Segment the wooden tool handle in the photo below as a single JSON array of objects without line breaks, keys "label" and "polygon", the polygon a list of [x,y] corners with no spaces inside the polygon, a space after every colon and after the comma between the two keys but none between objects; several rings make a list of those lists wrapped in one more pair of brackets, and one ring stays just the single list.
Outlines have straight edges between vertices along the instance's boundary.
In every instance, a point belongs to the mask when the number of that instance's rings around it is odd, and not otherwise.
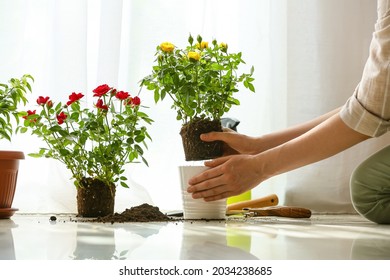
[{"label": "wooden tool handle", "polygon": [[258,208],[278,205],[279,202],[278,197],[276,194],[272,194],[261,198],[250,200],[234,203],[227,205],[226,209],[227,211],[234,210],[241,210],[244,208]]},{"label": "wooden tool handle", "polygon": [[310,218],[311,216],[311,210],[310,210],[306,208],[297,207],[281,206],[277,206],[273,207],[269,207],[254,209],[255,208],[245,209],[250,212],[254,212],[256,216],[277,216],[281,217],[300,218]]}]

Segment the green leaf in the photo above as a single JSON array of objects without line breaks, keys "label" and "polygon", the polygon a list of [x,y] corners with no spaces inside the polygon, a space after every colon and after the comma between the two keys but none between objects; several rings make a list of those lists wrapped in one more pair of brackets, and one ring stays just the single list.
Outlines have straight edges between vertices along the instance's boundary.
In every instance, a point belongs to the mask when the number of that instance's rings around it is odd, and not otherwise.
[{"label": "green leaf", "polygon": [[144,157],[141,157],[141,158],[145,165],[149,167],[149,165],[147,161]]},{"label": "green leaf", "polygon": [[156,104],[159,100],[160,98],[159,90],[157,88],[154,92],[154,100]]},{"label": "green leaf", "polygon": [[132,145],[134,143],[134,139],[132,137],[128,137],[126,140],[126,142],[128,145]]},{"label": "green leaf", "polygon": [[69,150],[65,149],[61,149],[63,148],[59,149],[59,152],[62,157],[65,157],[71,154],[71,152]]},{"label": "green leaf", "polygon": [[30,157],[37,158],[41,158],[44,156],[42,154],[38,153],[30,153],[28,154]]},{"label": "green leaf", "polygon": [[80,114],[77,112],[73,112],[70,117],[70,119],[75,120],[73,121],[78,121]]},{"label": "green leaf", "polygon": [[145,137],[145,135],[141,134],[139,136],[138,134],[135,138],[135,141],[139,143],[143,141],[144,141]]}]

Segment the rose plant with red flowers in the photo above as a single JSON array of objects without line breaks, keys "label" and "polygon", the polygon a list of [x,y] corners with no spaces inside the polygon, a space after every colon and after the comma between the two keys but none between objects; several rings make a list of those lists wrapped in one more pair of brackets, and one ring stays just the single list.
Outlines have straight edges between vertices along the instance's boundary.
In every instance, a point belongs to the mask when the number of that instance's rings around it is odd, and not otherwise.
[{"label": "rose plant with red flowers", "polygon": [[104,84],[93,90],[93,95],[96,99],[93,103],[93,108],[82,107],[84,94],[74,92],[69,95],[68,101],[64,103],[51,101],[50,97],[39,96],[36,101],[39,109],[25,111],[23,116],[24,120],[23,126],[19,127],[22,133],[29,131],[43,140],[46,144],[47,148],[40,148],[39,152],[29,155],[35,157],[44,157],[56,159],[65,164],[72,174],[77,188],[81,182],[87,178],[97,179],[108,185],[120,183],[123,187],[128,187],[123,167],[128,163],[142,161],[147,165],[147,162],[143,155],[147,139],[152,140],[145,125],[153,122],[146,113],[140,110],[146,107],[141,105],[139,96],[132,97],[128,92],[118,91],[114,88]]}]

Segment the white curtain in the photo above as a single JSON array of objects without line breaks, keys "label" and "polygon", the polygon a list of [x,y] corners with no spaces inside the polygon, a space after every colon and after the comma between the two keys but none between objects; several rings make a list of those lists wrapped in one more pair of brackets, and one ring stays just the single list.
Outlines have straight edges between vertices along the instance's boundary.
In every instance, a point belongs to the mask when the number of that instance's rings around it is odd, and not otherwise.
[{"label": "white curtain", "polygon": [[[238,128],[239,132],[252,135],[267,133],[310,119],[343,104],[352,93],[359,80],[368,51],[368,47],[375,20],[375,0],[233,0],[195,1],[183,0],[55,0],[0,0],[0,83],[28,72],[35,77],[30,107],[39,94],[63,100],[73,91],[89,94],[99,84],[106,83],[134,94],[139,90],[139,79],[150,73],[156,46],[163,41],[170,41],[180,46],[185,44],[189,34],[202,35],[205,40],[217,39],[228,43],[231,51],[242,51],[247,70],[254,64],[256,93],[254,94],[242,89],[239,97],[241,105],[232,109],[227,116],[238,118],[241,122]],[[145,154],[150,166],[135,163],[128,167],[130,189],[117,188],[116,212],[146,201],[167,210],[182,208],[177,166],[184,161],[179,134],[180,125],[168,102],[154,104],[152,93],[143,89],[141,96],[143,103],[151,108],[147,111],[155,122],[149,129],[153,140]],[[348,152],[317,164],[273,178],[253,190],[253,198],[276,192],[283,203],[310,207],[317,211],[353,212],[349,197],[348,176],[353,167],[368,154],[378,149],[387,141],[380,139],[359,146]],[[61,164],[49,159],[35,159],[27,157],[21,164],[18,185],[13,206],[19,208],[21,212],[76,212],[76,193],[68,171]],[[0,142],[0,149],[22,150],[27,154],[38,150],[42,145],[39,139],[29,135],[16,135],[11,143]]]}]

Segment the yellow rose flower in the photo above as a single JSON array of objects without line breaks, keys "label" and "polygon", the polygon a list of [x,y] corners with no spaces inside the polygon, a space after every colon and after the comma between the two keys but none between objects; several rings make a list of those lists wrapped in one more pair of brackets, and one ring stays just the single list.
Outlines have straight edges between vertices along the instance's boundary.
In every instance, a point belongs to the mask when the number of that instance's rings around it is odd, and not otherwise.
[{"label": "yellow rose flower", "polygon": [[173,44],[169,42],[164,42],[160,44],[160,49],[165,52],[172,52],[174,49],[175,48]]},{"label": "yellow rose flower", "polygon": [[220,43],[220,48],[224,50],[225,51],[226,51],[228,47],[227,43]]},{"label": "yellow rose flower", "polygon": [[199,44],[198,42],[196,45],[197,48],[202,50],[203,49],[208,48],[209,43],[204,41],[203,41]]},{"label": "yellow rose flower", "polygon": [[200,60],[200,55],[199,53],[194,51],[190,51],[189,53],[188,51],[188,58],[193,60],[198,61]]}]

